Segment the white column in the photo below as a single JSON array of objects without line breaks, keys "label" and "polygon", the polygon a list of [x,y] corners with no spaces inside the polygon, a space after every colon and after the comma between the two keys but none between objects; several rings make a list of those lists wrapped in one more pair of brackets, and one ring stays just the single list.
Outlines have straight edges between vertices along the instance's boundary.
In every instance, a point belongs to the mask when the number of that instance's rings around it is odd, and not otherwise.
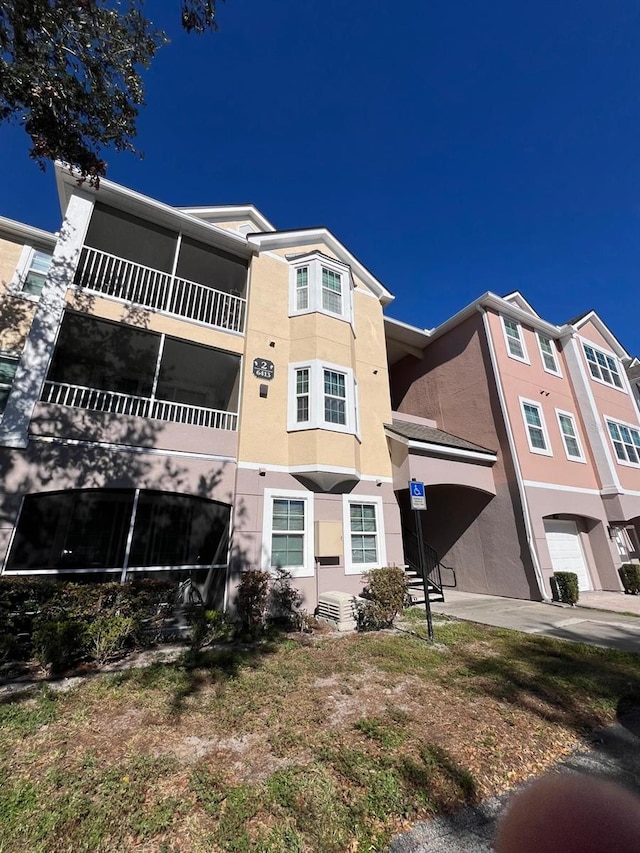
[{"label": "white column", "polygon": [[85,238],[93,206],[93,198],[84,194],[73,194],[70,200],[53,255],[53,259],[15,376],[12,388],[0,425],[0,445],[11,447],[23,448],[27,446],[29,426],[34,408],[40,397],[57,337],[63,313],[66,289],[72,284],[81,249]]}]

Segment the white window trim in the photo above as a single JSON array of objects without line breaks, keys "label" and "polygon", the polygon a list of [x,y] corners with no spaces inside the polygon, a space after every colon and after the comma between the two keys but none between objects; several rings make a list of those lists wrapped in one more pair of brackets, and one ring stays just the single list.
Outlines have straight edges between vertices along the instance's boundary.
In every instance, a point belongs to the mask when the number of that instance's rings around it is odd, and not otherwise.
[{"label": "white window trim", "polygon": [[[289,316],[298,316],[311,313],[321,313],[327,316],[353,324],[353,300],[352,293],[353,289],[351,271],[348,266],[318,253],[313,253],[297,260],[289,262]],[[333,312],[323,307],[322,298],[322,270],[323,266],[340,275],[342,282],[342,305],[343,309],[341,313]],[[308,293],[308,306],[301,310],[296,307],[296,292],[297,270],[304,267],[308,269],[307,281]]]},{"label": "white window trim", "polygon": [[[562,374],[559,365],[559,353],[555,344],[555,340],[545,335],[543,335],[539,332],[536,332],[536,338],[538,345],[543,368],[549,374],[562,378]],[[552,370],[546,366],[545,357],[545,353],[542,348],[541,341],[541,336],[550,342],[556,369]]]},{"label": "white window trim", "polygon": [[[522,363],[530,364],[526,344],[524,339],[523,328],[520,322],[511,317],[507,317],[504,315],[500,315],[506,350],[508,357],[513,359]],[[523,352],[523,357],[519,356],[512,353],[509,346],[509,336],[507,332],[505,321],[507,320],[517,326],[519,339]]]},{"label": "white window trim", "polygon": [[[21,353],[14,350],[0,350],[0,356],[6,358],[16,360],[16,369],[19,364]],[[14,375],[14,380],[10,383],[0,382],[0,389],[4,390],[8,390],[10,395],[15,379],[15,373]],[[0,410],[0,420],[4,414],[4,410]]]},{"label": "white window trim", "polygon": [[[580,337],[582,348],[582,356],[584,360],[587,376],[595,382],[606,387],[628,395],[628,393],[625,383],[626,371],[620,361],[614,353],[606,350],[587,339]],[[619,387],[613,383],[609,383],[602,379],[594,376],[591,370],[589,361],[587,358],[585,347],[588,347],[595,352],[600,352],[602,355],[613,359],[616,364],[618,376],[623,386]]]},{"label": "white window trim", "polygon": [[265,488],[263,498],[262,568],[273,574],[274,570],[271,566],[271,559],[273,507],[274,499],[280,498],[294,500],[300,500],[304,501],[305,522],[303,552],[304,556],[304,565],[297,567],[284,567],[294,577],[313,577],[315,569],[314,558],[314,504],[313,493],[306,491],[270,488]]},{"label": "white window trim", "polygon": [[[618,426],[623,426],[635,431],[640,432],[640,425],[622,421],[618,419],[607,415],[603,415],[604,427],[612,449],[614,461],[619,465],[636,469],[640,468],[640,463],[631,462],[627,460],[620,460],[616,452],[612,437],[609,430],[608,421]],[[640,456],[640,448],[636,448],[639,456]]]},{"label": "white window trim", "polygon": [[[287,426],[288,431],[296,431],[314,429],[321,429],[357,435],[357,426],[359,421],[356,410],[356,387],[352,369],[342,366],[318,360],[311,360],[290,364],[289,367],[288,411]],[[346,424],[340,424],[324,421],[324,378],[323,373],[325,369],[338,372],[345,375],[345,404]],[[296,373],[300,369],[309,369],[309,421],[298,423],[296,419],[297,410]]]},{"label": "white window trim", "polygon": [[[552,446],[550,441],[542,406],[540,402],[521,397],[519,399],[525,432],[530,452],[538,455],[553,456]],[[524,407],[525,403],[538,409],[540,415],[541,427],[546,446],[546,449],[537,448],[532,444],[531,437]]]},{"label": "white window trim", "polygon": [[[374,568],[387,566],[384,520],[384,508],[382,499],[379,495],[374,496],[355,494],[343,495],[343,531],[344,553],[344,570],[346,575],[361,574]],[[378,559],[375,563],[367,564],[356,564],[352,563],[350,504],[373,504],[376,508],[376,530]]]},{"label": "white window trim", "polygon": [[22,248],[21,254],[16,268],[14,276],[10,284],[10,290],[13,294],[21,297],[29,301],[38,302],[41,295],[27,293],[23,289],[24,284],[27,275],[31,267],[34,256],[36,252],[40,252],[53,255],[53,249],[49,250],[40,248],[36,246],[25,244]]},{"label": "white window trim", "polygon": [[[576,416],[574,413],[556,408],[555,411],[559,430],[563,446],[568,460],[574,462],[578,462],[586,464],[586,460],[581,439],[579,434]],[[574,456],[570,455],[568,449],[560,418],[562,416],[567,417],[572,421],[575,435],[575,439],[578,446],[579,456]]]}]

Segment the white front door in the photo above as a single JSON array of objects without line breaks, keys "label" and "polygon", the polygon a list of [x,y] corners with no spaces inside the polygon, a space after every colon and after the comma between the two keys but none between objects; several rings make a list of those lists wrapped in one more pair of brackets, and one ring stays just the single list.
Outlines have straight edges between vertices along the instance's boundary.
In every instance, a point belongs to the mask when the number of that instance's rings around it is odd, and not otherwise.
[{"label": "white front door", "polygon": [[554,571],[574,572],[578,578],[579,591],[587,591],[593,588],[590,579],[579,533],[575,522],[568,520],[548,520],[544,521],[547,542]]}]

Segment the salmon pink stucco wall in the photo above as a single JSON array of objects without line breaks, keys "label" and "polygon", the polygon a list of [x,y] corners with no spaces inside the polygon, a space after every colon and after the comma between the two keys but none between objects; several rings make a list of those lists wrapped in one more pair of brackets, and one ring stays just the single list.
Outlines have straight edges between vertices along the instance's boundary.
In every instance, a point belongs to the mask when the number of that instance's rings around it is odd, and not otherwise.
[{"label": "salmon pink stucco wall", "polygon": [[444,563],[455,568],[460,589],[472,592],[487,593],[520,598],[541,598],[525,531],[522,507],[502,416],[481,314],[476,313],[428,344],[421,359],[409,355],[391,367],[392,404],[398,412],[434,419],[439,428],[498,453],[498,460],[491,468],[495,489],[495,496],[459,485],[437,486],[427,496],[429,509],[424,515],[425,539],[435,547]]},{"label": "salmon pink stucco wall", "polygon": [[[520,333],[529,361],[526,363],[509,356],[501,316],[489,311],[488,317],[499,374],[523,479],[581,488],[598,489],[599,484],[589,445],[585,439],[585,433],[564,359],[553,341],[557,361],[562,375],[555,376],[544,369],[535,331],[527,326],[520,326]],[[522,399],[540,405],[552,455],[545,455],[533,452],[529,445],[521,402]],[[573,414],[586,462],[580,462],[568,458],[557,418],[557,410]]]},{"label": "salmon pink stucco wall", "polygon": [[[633,396],[629,392],[624,367],[594,324],[589,321],[581,327],[579,337],[579,354],[593,399],[600,426],[604,432],[605,440],[609,448],[617,476],[623,489],[631,491],[640,491],[640,468],[619,464],[606,427],[605,417],[627,424],[631,424],[640,430],[640,419]],[[590,373],[584,350],[584,344],[593,344],[618,362],[619,373],[624,385],[624,390],[597,380]]]}]

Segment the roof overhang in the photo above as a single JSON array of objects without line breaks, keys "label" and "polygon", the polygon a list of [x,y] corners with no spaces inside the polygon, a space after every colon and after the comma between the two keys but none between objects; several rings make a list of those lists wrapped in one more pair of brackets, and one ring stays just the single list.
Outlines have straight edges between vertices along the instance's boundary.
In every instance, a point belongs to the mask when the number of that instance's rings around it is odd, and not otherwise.
[{"label": "roof overhang", "polygon": [[481,462],[492,464],[497,461],[497,454],[490,451],[478,451],[461,448],[414,439],[410,439],[397,433],[390,429],[385,428],[385,433],[387,437],[404,445],[410,453],[415,452],[424,453],[429,455],[454,459],[460,461],[470,461]]},{"label": "roof overhang", "polygon": [[238,205],[194,206],[177,208],[184,213],[204,220],[213,224],[220,222],[250,221],[255,224],[255,232],[272,232],[276,230],[272,223],[252,204]]},{"label": "roof overhang", "polygon": [[631,357],[596,312],[592,310],[577,320],[569,327],[579,332],[582,327],[589,322],[594,326],[607,342],[611,348],[620,359],[626,361],[631,359]]},{"label": "roof overhang", "polygon": [[232,254],[247,258],[256,252],[247,241],[246,237],[217,226],[169,205],[105,179],[101,179],[99,189],[89,187],[86,182],[79,187],[77,175],[64,164],[56,163],[55,168],[57,188],[63,216],[72,195],[81,195],[165,227],[177,230],[193,238],[216,246]]},{"label": "roof overhang", "polygon": [[57,238],[55,234],[43,230],[5,217],[0,216],[0,235],[6,235],[24,243],[33,244],[49,249],[53,249]]},{"label": "roof overhang", "polygon": [[374,275],[325,227],[312,228],[286,231],[267,232],[248,235],[248,241],[260,251],[294,248],[323,244],[334,254],[337,259],[350,266],[352,271],[371,291],[383,305],[388,304],[395,298]]}]

